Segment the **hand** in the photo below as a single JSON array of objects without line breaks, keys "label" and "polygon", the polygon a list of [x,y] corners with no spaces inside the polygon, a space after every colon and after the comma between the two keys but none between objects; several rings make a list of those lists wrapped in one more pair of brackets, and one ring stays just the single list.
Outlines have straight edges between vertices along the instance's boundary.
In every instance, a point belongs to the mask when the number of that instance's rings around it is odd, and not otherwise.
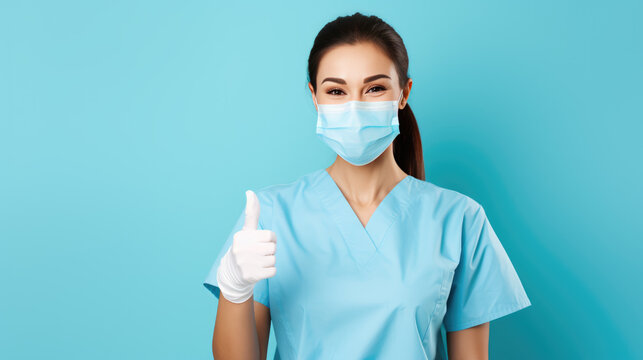
[{"label": "hand", "polygon": [[256,194],[249,189],[246,193],[245,222],[243,228],[234,234],[233,243],[223,257],[217,271],[217,281],[222,294],[228,300],[235,303],[243,303],[252,296],[255,283],[263,279],[276,275],[275,259],[276,243],[276,234],[270,230],[257,230],[260,212],[260,206]]}]

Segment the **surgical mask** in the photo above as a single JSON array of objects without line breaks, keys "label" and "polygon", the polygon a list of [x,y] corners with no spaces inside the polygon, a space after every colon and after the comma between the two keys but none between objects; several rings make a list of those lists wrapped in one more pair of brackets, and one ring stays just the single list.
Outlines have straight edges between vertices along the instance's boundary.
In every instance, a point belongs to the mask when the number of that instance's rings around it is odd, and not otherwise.
[{"label": "surgical mask", "polygon": [[403,89],[397,101],[350,101],[340,104],[317,104],[318,114],[316,133],[320,139],[324,142],[342,158],[353,165],[362,166],[371,162],[384,152],[399,133],[398,106],[403,94]]}]

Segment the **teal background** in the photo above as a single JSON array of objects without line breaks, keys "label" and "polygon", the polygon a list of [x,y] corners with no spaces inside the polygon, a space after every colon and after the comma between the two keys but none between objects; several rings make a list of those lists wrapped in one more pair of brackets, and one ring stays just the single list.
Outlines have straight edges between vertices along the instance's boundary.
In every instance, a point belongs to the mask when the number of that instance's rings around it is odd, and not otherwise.
[{"label": "teal background", "polygon": [[[482,204],[520,276],[533,306],[491,323],[491,359],[642,359],[641,256],[643,93],[643,3],[639,1],[546,1],[530,2],[500,1],[317,2],[143,1],[2,1],[0,12],[0,359],[210,359],[211,336],[218,303],[201,284],[245,202],[244,190],[294,181],[299,175],[330,165],[335,156],[315,135],[316,114],[306,83],[306,60],[316,34],[329,20],[358,11],[380,16],[402,35],[410,55],[410,74],[414,82],[409,101],[421,128],[428,181],[468,194]],[[268,349],[274,353],[274,332]]]}]

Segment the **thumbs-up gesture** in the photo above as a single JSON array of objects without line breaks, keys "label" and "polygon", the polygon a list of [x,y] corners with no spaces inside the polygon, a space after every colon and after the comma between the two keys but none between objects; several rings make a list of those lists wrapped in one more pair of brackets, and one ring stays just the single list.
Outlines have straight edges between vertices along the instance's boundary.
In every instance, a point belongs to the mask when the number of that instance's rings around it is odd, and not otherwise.
[{"label": "thumbs-up gesture", "polygon": [[275,264],[276,234],[270,230],[257,230],[260,212],[259,202],[256,194],[249,189],[246,193],[245,222],[243,228],[234,234],[232,244],[222,259],[217,271],[217,281],[222,294],[228,300],[235,303],[242,303],[249,299],[253,293],[254,284],[260,280],[274,276],[276,272]]}]

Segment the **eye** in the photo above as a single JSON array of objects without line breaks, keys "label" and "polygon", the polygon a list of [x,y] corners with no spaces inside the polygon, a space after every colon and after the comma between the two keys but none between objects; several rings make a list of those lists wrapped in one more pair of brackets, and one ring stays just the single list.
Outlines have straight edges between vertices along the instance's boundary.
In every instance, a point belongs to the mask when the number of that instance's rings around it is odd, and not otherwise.
[{"label": "eye", "polygon": [[382,89],[378,91],[374,91],[376,92],[379,92],[383,90],[385,90],[387,89],[381,86],[377,85],[371,88],[366,92],[368,92],[373,89]]},{"label": "eye", "polygon": [[333,89],[332,89],[328,91],[327,90],[327,94],[334,95],[340,95],[342,94],[335,93],[333,92],[338,91],[343,93],[344,92],[340,89],[335,88]]}]

